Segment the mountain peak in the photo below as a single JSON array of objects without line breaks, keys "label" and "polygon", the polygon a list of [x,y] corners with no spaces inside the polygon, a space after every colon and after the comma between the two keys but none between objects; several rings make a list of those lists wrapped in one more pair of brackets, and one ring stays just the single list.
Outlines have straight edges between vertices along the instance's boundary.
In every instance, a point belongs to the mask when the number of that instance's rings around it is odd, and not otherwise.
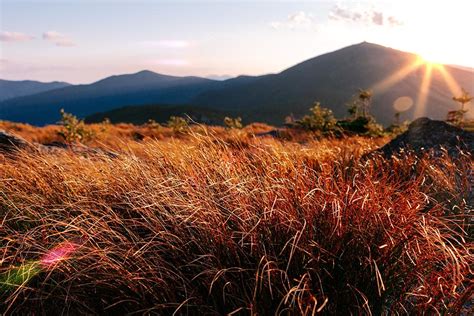
[{"label": "mountain peak", "polygon": [[144,69],[146,70],[142,70],[135,73],[132,75],[153,75],[164,76],[164,75],[148,70]]},{"label": "mountain peak", "polygon": [[370,46],[385,47],[379,44],[369,42],[365,41],[364,41],[362,42],[361,42],[357,44],[354,45],[357,46]]},{"label": "mountain peak", "polygon": [[356,48],[373,49],[383,49],[387,50],[388,49],[392,49],[392,48],[378,44],[365,41],[364,41],[357,44],[351,45],[341,49],[342,50],[350,48]]}]

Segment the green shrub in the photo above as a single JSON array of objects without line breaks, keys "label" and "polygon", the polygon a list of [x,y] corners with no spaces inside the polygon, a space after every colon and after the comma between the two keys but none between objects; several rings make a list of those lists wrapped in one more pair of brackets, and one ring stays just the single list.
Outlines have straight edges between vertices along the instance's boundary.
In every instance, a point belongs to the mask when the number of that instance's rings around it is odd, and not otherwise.
[{"label": "green shrub", "polygon": [[300,120],[295,123],[307,130],[315,131],[328,132],[334,131],[337,127],[337,121],[334,116],[332,110],[322,107],[320,103],[316,102],[310,110],[311,114],[310,115],[306,115]]},{"label": "green shrub", "polygon": [[161,124],[160,124],[153,119],[148,119],[148,121],[144,124],[148,127],[153,129],[157,129],[161,128]]},{"label": "green shrub", "polygon": [[78,142],[84,142],[89,140],[93,138],[93,133],[91,130],[87,129],[85,124],[83,120],[78,119],[77,117],[70,113],[65,112],[63,108],[60,111],[61,115],[61,119],[59,123],[62,127],[62,129],[58,133],[65,141],[69,143]]},{"label": "green shrub", "polygon": [[371,116],[359,116],[353,119],[341,120],[337,122],[337,126],[343,130],[355,134],[364,135],[376,137],[377,136],[381,136],[384,134],[384,130],[382,126],[376,122],[375,118]]},{"label": "green shrub", "polygon": [[224,120],[224,124],[226,128],[231,129],[242,129],[243,127],[242,121],[241,117],[233,118],[229,117],[225,117]]},{"label": "green shrub", "polygon": [[171,116],[167,123],[167,126],[171,128],[172,128],[173,131],[177,133],[183,133],[189,126],[188,120],[182,117],[176,116]]},{"label": "green shrub", "polygon": [[384,134],[384,130],[383,126],[377,123],[374,117],[370,116],[369,115],[369,120],[366,126],[367,130],[365,134],[369,136],[376,137],[385,135]]},{"label": "green shrub", "polygon": [[348,113],[350,114],[350,118],[338,121],[336,125],[343,130],[352,133],[376,137],[384,135],[384,129],[369,112],[373,94],[368,90],[359,89],[358,93],[353,97],[352,101],[347,104],[348,108]]}]

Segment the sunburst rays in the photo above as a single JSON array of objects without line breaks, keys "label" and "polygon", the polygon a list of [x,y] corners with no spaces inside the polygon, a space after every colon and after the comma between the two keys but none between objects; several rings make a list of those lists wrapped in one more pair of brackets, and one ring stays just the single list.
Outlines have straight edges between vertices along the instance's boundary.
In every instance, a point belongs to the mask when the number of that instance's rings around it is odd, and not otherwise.
[{"label": "sunburst rays", "polygon": [[404,79],[404,78],[417,69],[423,64],[423,59],[419,58],[413,62],[408,64],[395,73],[386,78],[380,82],[374,85],[369,89],[376,94],[381,93],[387,90],[397,83]]},{"label": "sunburst rays", "polygon": [[373,85],[370,89],[372,91],[376,94],[385,92],[386,91],[415,71],[422,68],[423,74],[416,99],[414,113],[415,118],[426,115],[426,108],[431,86],[432,78],[435,71],[440,74],[449,90],[453,96],[459,94],[461,90],[460,86],[456,81],[451,74],[442,64],[432,63],[418,56],[415,60],[389,76]]},{"label": "sunburst rays", "polygon": [[415,105],[415,110],[414,115],[415,117],[419,117],[425,115],[426,111],[426,105],[428,97],[431,84],[431,79],[433,68],[433,64],[429,63],[428,62],[425,66],[424,74],[422,79],[417,98]]},{"label": "sunburst rays", "polygon": [[462,93],[462,90],[460,86],[448,71],[441,65],[437,68],[440,72],[445,82],[453,96],[456,96]]}]

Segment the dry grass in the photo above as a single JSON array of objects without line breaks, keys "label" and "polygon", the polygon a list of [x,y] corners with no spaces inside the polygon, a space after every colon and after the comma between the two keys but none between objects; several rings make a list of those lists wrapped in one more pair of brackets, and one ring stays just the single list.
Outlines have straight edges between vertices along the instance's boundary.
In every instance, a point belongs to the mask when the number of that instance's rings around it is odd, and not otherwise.
[{"label": "dry grass", "polygon": [[[316,314],[364,314],[459,313],[468,307],[473,291],[473,253],[472,215],[466,203],[472,183],[469,173],[473,168],[473,160],[467,156],[455,161],[445,157],[386,161],[380,157],[365,162],[359,157],[381,145],[386,139],[353,138],[312,141],[302,144],[252,136],[246,132],[227,132],[219,128],[195,130],[189,135],[170,138],[172,131],[161,131],[162,140],[149,137],[141,142],[131,140],[135,127],[110,126],[108,137],[93,141],[98,145],[121,151],[119,158],[78,156],[69,152],[48,154],[22,152],[15,158],[0,156],[0,282],[0,312],[46,314],[146,313],[167,314]],[[47,140],[55,126],[22,134]]]}]

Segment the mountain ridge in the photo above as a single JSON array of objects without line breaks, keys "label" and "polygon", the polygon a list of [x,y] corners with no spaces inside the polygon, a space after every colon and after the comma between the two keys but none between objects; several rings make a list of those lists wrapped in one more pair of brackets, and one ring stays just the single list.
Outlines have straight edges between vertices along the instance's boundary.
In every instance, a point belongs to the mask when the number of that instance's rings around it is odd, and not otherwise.
[{"label": "mountain ridge", "polygon": [[[0,119],[17,120],[39,125],[57,122],[60,107],[81,117],[132,105],[166,104],[171,105],[193,105],[196,109],[203,108],[226,112],[231,112],[243,117],[245,122],[260,121],[278,125],[283,123],[285,116],[292,114],[297,117],[304,115],[315,101],[320,101],[322,105],[331,109],[339,118],[347,114],[346,104],[357,92],[359,88],[370,89],[419,59],[416,54],[404,52],[377,44],[362,42],[311,58],[296,64],[278,73],[258,76],[240,76],[221,81],[193,76],[181,77],[167,75],[145,70],[130,74],[110,76],[90,84],[67,87],[30,96],[17,98],[0,103]],[[421,114],[437,119],[445,118],[447,111],[458,108],[451,99],[452,95],[439,71],[433,71],[431,88],[426,97],[428,106],[424,111],[420,111],[421,106],[420,91],[427,65],[423,65],[384,91],[374,91],[372,112],[377,119],[386,125],[390,124],[396,111],[392,106],[398,97],[405,96],[411,98],[416,105],[402,114],[402,119],[413,119]],[[444,66],[447,72],[468,90],[474,86],[474,73],[456,67]]]},{"label": "mountain ridge", "polygon": [[[298,117],[304,115],[315,101],[320,101],[322,105],[331,109],[339,118],[347,114],[346,104],[357,92],[359,88],[369,89],[411,64],[415,64],[420,59],[416,54],[403,52],[376,44],[362,42],[306,60],[262,80],[258,80],[247,86],[223,88],[218,91],[207,91],[198,96],[193,103],[210,107],[220,107],[246,110],[243,116],[247,121],[262,120],[274,124],[281,124],[285,116],[292,114]],[[385,125],[390,124],[396,112],[392,105],[398,97],[407,96],[417,103],[426,65],[414,71],[385,91],[375,93],[373,99],[372,114]],[[452,95],[439,72],[433,71],[434,82],[427,98],[429,106],[426,112],[421,114],[440,119],[445,118],[447,111],[457,109],[457,105],[451,100]],[[459,78],[460,85],[468,89],[473,87],[474,74],[460,69],[444,66],[453,77]],[[403,113],[403,118],[415,119],[415,106]]]},{"label": "mountain ridge", "polygon": [[35,94],[52,90],[72,85],[70,83],[58,81],[46,82],[31,80],[14,80],[0,79],[0,102],[18,97]]}]

